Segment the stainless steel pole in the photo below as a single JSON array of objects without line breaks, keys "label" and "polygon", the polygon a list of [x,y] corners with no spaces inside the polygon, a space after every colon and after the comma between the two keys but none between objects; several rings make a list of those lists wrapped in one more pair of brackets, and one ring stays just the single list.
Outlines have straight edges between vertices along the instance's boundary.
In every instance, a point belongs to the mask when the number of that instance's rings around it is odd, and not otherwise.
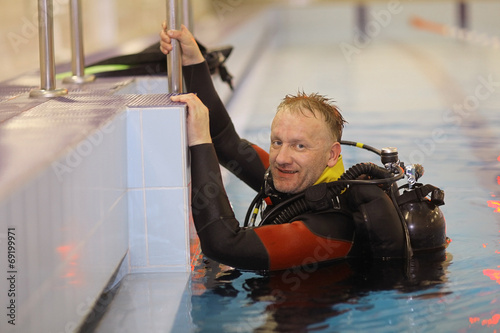
[{"label": "stainless steel pole", "polygon": [[30,92],[30,97],[55,97],[67,94],[67,88],[56,89],[55,84],[55,66],[54,53],[53,30],[53,4],[52,0],[38,0],[39,41],[40,65],[41,86],[40,89],[35,89]]},{"label": "stainless steel pole", "polygon": [[81,4],[80,0],[70,0],[70,21],[71,35],[72,57],[72,76],[64,78],[63,83],[75,83],[79,84],[94,81],[96,76],[92,75],[84,75],[85,68],[84,57],[83,32],[82,25]]},{"label": "stainless steel pole", "polygon": [[191,0],[182,0],[183,4],[183,23],[193,34],[194,32],[194,26],[192,18],[192,11]]},{"label": "stainless steel pole", "polygon": [[[173,49],[167,56],[167,65],[168,77],[169,93],[183,93],[182,70],[181,49],[179,44],[177,40],[172,40],[172,45]],[[168,0],[167,7],[167,22],[170,29],[180,29],[179,10],[182,6],[179,6],[179,0]]]}]

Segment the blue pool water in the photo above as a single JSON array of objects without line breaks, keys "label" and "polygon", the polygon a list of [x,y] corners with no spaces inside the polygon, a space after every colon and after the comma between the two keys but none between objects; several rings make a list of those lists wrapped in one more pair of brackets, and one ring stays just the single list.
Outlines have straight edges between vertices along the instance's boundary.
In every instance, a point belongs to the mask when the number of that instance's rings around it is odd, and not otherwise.
[{"label": "blue pool water", "polygon": [[[206,259],[196,268],[178,314],[174,331],[215,332],[500,332],[500,50],[423,31],[412,31],[403,19],[388,27],[393,32],[376,38],[349,62],[336,43],[310,43],[282,33],[266,48],[228,106],[231,114],[243,120],[236,124],[242,135],[263,146],[268,147],[269,126],[276,106],[284,95],[302,89],[307,92],[317,91],[335,99],[348,122],[343,138],[377,147],[396,146],[404,162],[423,164],[426,171],[422,181],[444,188],[446,205],[442,207],[447,223],[447,235],[452,240],[446,251],[432,258],[415,258],[409,270],[402,262],[341,263],[325,268],[311,267],[271,274],[239,271]],[[242,219],[254,194],[230,175],[224,180],[237,216]],[[343,151],[345,167],[364,161],[380,163],[373,154],[356,148],[344,147]],[[476,23],[488,15],[489,7],[476,7]],[[499,25],[481,28],[493,36]],[[419,13],[433,15],[433,9],[426,7]],[[191,322],[187,330],[185,321]]]}]

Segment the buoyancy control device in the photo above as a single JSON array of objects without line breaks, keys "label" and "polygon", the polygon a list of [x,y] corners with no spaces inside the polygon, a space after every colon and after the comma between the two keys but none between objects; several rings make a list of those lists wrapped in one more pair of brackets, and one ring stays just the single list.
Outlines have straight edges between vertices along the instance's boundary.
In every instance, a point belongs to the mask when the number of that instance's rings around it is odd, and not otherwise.
[{"label": "buoyancy control device", "polygon": [[[384,217],[372,199],[375,195],[374,186],[368,187],[362,185],[376,185],[378,191],[382,192],[390,198],[399,218],[404,235],[404,239],[407,257],[411,257],[416,252],[436,251],[444,249],[450,241],[446,236],[446,228],[444,215],[439,207],[444,205],[444,191],[436,186],[417,182],[424,175],[424,168],[418,164],[407,165],[399,160],[397,148],[392,147],[384,148],[380,150],[368,145],[351,141],[340,141],[341,144],[363,148],[375,153],[380,156],[383,166],[379,166],[373,163],[359,163],[350,168],[336,181],[314,185],[300,193],[289,197],[276,204],[264,210],[263,205],[264,199],[269,197],[269,189],[272,185],[272,178],[270,172],[266,172],[266,179],[262,188],[250,205],[244,223],[244,227],[254,227],[263,225],[288,223],[301,214],[325,211],[331,209],[343,209],[345,205],[358,208],[362,207],[363,213],[357,216],[357,225],[362,225],[367,233],[373,232],[375,236],[390,237],[391,230],[386,229],[376,231],[370,230],[370,225],[384,225]],[[405,178],[407,182],[399,187],[397,182]],[[351,191],[357,194],[346,195],[342,193]],[[260,210],[261,216],[260,222],[256,222]],[[346,203],[345,197],[349,198],[350,202]]]}]

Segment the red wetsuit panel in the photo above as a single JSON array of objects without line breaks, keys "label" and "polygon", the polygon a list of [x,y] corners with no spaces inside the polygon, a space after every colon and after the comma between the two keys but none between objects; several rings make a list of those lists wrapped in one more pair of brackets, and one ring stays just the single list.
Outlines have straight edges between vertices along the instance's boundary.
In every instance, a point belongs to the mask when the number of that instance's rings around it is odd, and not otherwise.
[{"label": "red wetsuit panel", "polygon": [[258,155],[260,159],[263,164],[265,169],[267,169],[269,166],[269,153],[264,150],[260,147],[256,145],[252,145],[253,149],[254,148]]},{"label": "red wetsuit panel", "polygon": [[296,221],[288,224],[263,226],[255,229],[254,230],[261,240],[269,255],[270,266],[270,270],[279,270],[318,262],[322,262],[346,257],[352,246],[352,242],[344,240],[334,239],[319,236],[310,231],[302,221]]}]

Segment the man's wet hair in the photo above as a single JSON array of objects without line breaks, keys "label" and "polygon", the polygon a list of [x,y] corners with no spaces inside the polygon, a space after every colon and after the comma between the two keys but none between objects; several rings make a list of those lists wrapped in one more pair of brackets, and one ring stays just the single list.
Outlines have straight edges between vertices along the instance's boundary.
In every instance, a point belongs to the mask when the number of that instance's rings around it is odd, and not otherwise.
[{"label": "man's wet hair", "polygon": [[289,94],[285,96],[277,108],[277,112],[281,111],[285,109],[294,112],[300,112],[306,116],[304,113],[305,110],[311,111],[316,118],[319,114],[323,115],[327,126],[331,129],[331,133],[335,141],[341,141],[343,129],[346,122],[339,109],[334,103],[336,102],[318,93],[307,94],[302,91],[298,91],[296,95]]}]

